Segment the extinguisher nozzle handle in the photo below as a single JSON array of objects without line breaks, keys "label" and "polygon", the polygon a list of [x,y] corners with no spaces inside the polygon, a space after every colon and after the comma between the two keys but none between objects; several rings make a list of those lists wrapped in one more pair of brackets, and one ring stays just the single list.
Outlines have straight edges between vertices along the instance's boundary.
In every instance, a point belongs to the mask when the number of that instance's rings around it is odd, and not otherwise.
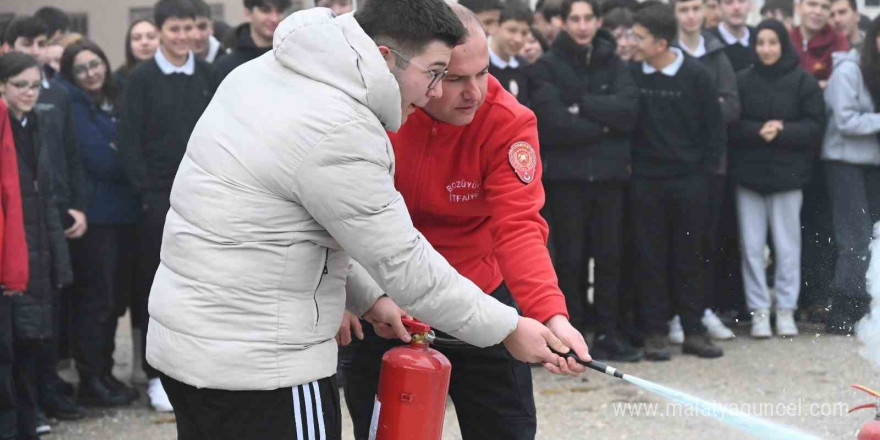
[{"label": "extinguisher nozzle handle", "polygon": [[570,351],[564,354],[557,351],[550,347],[550,349],[553,353],[565,358],[572,358],[578,363],[586,367],[605,374],[618,378],[624,378],[624,373],[617,369],[597,361],[582,361],[574,352]]}]

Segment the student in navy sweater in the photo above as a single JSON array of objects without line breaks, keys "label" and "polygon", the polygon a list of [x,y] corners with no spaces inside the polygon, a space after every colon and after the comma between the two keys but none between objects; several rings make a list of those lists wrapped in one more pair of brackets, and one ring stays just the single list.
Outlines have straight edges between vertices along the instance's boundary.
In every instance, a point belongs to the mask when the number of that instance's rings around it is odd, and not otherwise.
[{"label": "student in navy sweater", "polygon": [[490,58],[489,73],[501,83],[502,87],[516,97],[519,102],[524,105],[529,105],[528,89],[528,64],[518,56],[526,42],[533,19],[533,15],[530,9],[520,0],[508,0],[500,16],[499,27],[489,42],[489,52]]},{"label": "student in navy sweater", "polygon": [[[170,193],[174,177],[185,152],[189,138],[198,120],[212,97],[212,74],[209,65],[195,57],[191,50],[191,36],[195,23],[196,11],[188,0],[160,0],[155,7],[155,20],[160,36],[160,47],[152,60],[141,63],[131,72],[125,87],[118,145],[126,173],[141,198],[141,209],[138,230],[140,244],[138,278],[132,304],[143,320],[138,327],[142,330],[142,340],[146,338],[148,298],[154,275],[158,267],[165,217],[170,207]],[[150,381],[148,392],[153,408],[159,411],[172,411],[171,405],[158,377],[158,372],[144,362],[144,370]]]},{"label": "student in navy sweater", "polygon": [[645,342],[645,357],[650,360],[667,360],[671,357],[667,337],[671,298],[675,298],[685,334],[683,352],[706,358],[716,358],[723,355],[722,350],[711,342],[701,321],[705,306],[703,296],[703,246],[709,208],[709,176],[719,168],[724,152],[724,128],[717,91],[708,72],[698,60],[685,56],[680,49],[672,47],[678,32],[674,12],[669,5],[652,5],[635,13],[633,30],[637,57],[644,62],[633,65],[633,77],[641,92],[639,121],[632,144],[633,173],[631,195],[638,289],[648,336]]}]

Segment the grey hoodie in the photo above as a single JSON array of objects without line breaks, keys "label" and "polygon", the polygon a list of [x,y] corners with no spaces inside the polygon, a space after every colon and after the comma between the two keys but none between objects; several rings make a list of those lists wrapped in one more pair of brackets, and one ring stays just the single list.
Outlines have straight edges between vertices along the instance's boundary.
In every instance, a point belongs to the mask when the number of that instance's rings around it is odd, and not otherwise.
[{"label": "grey hoodie", "polygon": [[497,344],[515,329],[519,316],[457,273],[413,226],[402,196],[394,189],[394,152],[385,130],[397,130],[401,122],[400,89],[374,42],[366,35],[350,13],[336,18],[325,8],[297,12],[281,23],[275,33],[273,50],[237,68],[223,82],[195,128],[175,180],[164,233],[160,265],[150,295],[147,358],[151,365],[173,378],[193,386],[229,390],[272,390],[328,377],[335,373],[337,349],[335,338],[345,308],[362,315],[384,292],[410,313],[437,328],[479,347]]},{"label": "grey hoodie", "polygon": [[821,156],[823,160],[836,161],[860,165],[880,165],[880,141],[877,136],[880,131],[880,114],[876,110],[871,95],[863,81],[859,63],[860,55],[853,50],[845,53],[841,52],[832,54],[834,65],[833,72],[824,93],[828,119],[828,124],[823,143]]}]

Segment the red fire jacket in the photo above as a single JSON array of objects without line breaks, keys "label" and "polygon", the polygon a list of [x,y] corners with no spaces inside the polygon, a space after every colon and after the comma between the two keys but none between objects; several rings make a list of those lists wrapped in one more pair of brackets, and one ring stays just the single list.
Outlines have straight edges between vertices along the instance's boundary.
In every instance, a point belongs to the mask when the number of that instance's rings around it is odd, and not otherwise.
[{"label": "red fire jacket", "polygon": [[396,157],[396,187],[402,193],[415,226],[440,253],[462,274],[488,294],[505,282],[525,316],[544,322],[556,315],[569,316],[547,248],[548,226],[539,212],[546,200],[542,184],[536,119],[534,114],[503,89],[499,82],[490,76],[486,100],[478,110],[472,123],[466,126],[455,126],[434,120],[420,109],[412,115],[398,133],[389,133]]},{"label": "red fire jacket", "polygon": [[6,104],[0,99],[0,284],[7,290],[26,291],[29,277],[28,252],[24,230],[17,157],[9,118],[9,114]]}]

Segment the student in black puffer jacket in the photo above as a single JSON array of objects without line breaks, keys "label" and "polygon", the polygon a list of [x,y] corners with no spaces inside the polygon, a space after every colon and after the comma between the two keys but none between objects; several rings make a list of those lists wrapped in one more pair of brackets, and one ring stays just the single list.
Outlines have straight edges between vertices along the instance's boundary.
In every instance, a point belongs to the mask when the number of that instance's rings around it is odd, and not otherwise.
[{"label": "student in black puffer jacket", "polygon": [[737,206],[743,255],[742,268],[748,308],[754,313],[751,332],[753,337],[764,338],[772,336],[769,319],[771,301],[764,271],[764,250],[769,226],[775,251],[776,327],[779,336],[793,336],[797,334],[793,313],[797,306],[800,287],[801,234],[800,213],[803,201],[802,187],[808,182],[812,173],[812,164],[818,152],[825,125],[825,112],[822,92],[816,80],[798,65],[799,60],[783,24],[774,20],[766,20],[756,30],[755,59],[753,67],[738,74],[738,88],[742,106],[741,119],[732,125],[730,132],[731,174],[737,183]]},{"label": "student in black puffer jacket", "polygon": [[[543,180],[545,185],[559,284],[565,296],[572,323],[582,328],[588,322],[584,280],[589,256],[595,257],[595,299],[597,319],[597,334],[591,353],[595,358],[617,361],[633,361],[641,358],[642,353],[618,336],[618,303],[620,288],[625,187],[631,175],[630,154],[630,138],[636,122],[639,92],[626,64],[616,53],[616,41],[608,31],[600,29],[600,9],[596,0],[568,0],[562,6],[566,26],[553,43],[552,49],[532,66],[530,80],[530,104],[537,117],[542,157],[545,167]],[[589,254],[585,249],[585,242],[591,243]]]}]

